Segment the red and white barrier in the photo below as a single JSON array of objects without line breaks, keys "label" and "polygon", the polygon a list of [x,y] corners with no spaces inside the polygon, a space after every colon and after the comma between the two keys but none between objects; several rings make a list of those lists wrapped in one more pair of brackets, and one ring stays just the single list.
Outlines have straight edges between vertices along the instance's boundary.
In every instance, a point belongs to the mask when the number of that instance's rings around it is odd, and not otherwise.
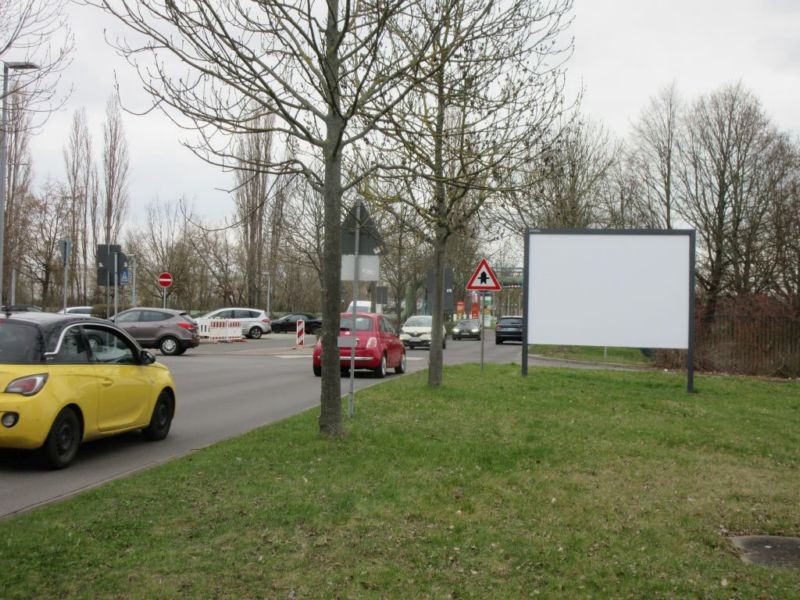
[{"label": "red and white barrier", "polygon": [[304,348],[305,330],[305,323],[302,319],[297,321],[296,336],[296,348]]},{"label": "red and white barrier", "polygon": [[242,324],[241,320],[214,319],[197,319],[198,331],[201,339],[214,342],[229,342],[242,341],[244,337],[242,330]]}]

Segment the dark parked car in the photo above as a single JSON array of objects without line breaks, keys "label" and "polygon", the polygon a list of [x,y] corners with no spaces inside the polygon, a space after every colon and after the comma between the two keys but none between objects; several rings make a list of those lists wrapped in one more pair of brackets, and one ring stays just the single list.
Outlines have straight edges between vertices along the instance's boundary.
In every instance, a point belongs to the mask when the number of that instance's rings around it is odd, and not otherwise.
[{"label": "dark parked car", "polygon": [[314,334],[320,329],[322,324],[320,319],[308,313],[291,313],[272,321],[271,326],[274,333],[296,332],[297,328],[297,323],[300,319],[304,321],[305,332],[308,334]]},{"label": "dark parked car", "polygon": [[197,323],[184,311],[169,309],[140,307],[131,309],[121,312],[111,319],[145,348],[158,348],[163,355],[181,355],[188,349],[198,346],[200,341],[198,331]]},{"label": "dark parked car", "polygon": [[6,305],[2,307],[3,312],[42,312],[42,308],[38,306],[30,304],[14,304],[10,305]]},{"label": "dark parked car", "polygon": [[498,319],[495,330],[496,344],[502,344],[506,341],[512,340],[523,342],[523,317],[519,316],[506,316]]},{"label": "dark parked car", "polygon": [[480,340],[481,334],[480,322],[476,319],[463,319],[456,324],[452,330],[452,340],[459,340],[468,338],[471,339]]}]

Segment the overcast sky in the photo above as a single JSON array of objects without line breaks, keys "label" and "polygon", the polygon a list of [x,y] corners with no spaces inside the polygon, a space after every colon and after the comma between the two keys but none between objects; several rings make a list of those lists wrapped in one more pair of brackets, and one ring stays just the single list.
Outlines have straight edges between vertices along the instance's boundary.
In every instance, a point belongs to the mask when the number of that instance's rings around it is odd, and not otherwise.
[{"label": "overcast sky", "polygon": [[[800,124],[800,0],[575,0],[573,28],[576,49],[567,67],[570,88],[584,90],[583,113],[601,123],[615,135],[624,136],[652,96],[674,81],[681,96],[690,101],[725,84],[739,81],[760,99],[768,115],[779,128],[798,135]],[[70,7],[77,48],[71,68],[64,75],[64,86],[74,85],[74,91],[63,111],[53,115],[33,141],[32,150],[37,184],[48,178],[64,180],[63,153],[73,112],[85,106],[97,159],[102,147],[102,127],[106,101],[112,92],[115,76],[120,81],[123,103],[135,108],[143,105],[138,78],[104,41],[103,31],[117,26],[106,15],[86,6]],[[232,212],[232,199],[220,189],[230,185],[230,176],[202,162],[179,144],[182,134],[161,115],[142,116],[125,115],[125,128],[130,154],[130,216],[141,220],[147,205],[156,199],[175,202],[181,195],[193,202],[198,213],[218,220]]]}]

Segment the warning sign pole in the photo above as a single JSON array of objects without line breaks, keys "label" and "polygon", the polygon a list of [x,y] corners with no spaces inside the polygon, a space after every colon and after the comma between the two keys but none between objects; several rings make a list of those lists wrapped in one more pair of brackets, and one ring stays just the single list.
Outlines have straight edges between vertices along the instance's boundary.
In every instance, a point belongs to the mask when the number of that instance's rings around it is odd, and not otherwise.
[{"label": "warning sign pole", "polygon": [[484,340],[485,336],[484,317],[484,296],[487,291],[500,291],[502,287],[498,279],[492,270],[485,256],[480,262],[474,273],[467,284],[466,289],[471,291],[475,291],[480,294],[479,307],[479,326],[481,345],[480,358],[480,367],[482,372],[484,367]]},{"label": "warning sign pole", "polygon": [[480,307],[479,311],[480,335],[481,348],[480,355],[480,369],[482,373],[484,366],[484,345],[485,341],[484,320],[484,292],[480,292],[480,299],[479,303]]}]

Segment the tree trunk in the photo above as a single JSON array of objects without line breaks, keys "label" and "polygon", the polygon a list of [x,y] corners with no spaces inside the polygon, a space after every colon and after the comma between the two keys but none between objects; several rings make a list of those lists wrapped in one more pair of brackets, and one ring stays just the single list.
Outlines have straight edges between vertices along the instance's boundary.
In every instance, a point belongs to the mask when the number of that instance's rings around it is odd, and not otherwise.
[{"label": "tree trunk", "polygon": [[323,194],[324,220],[324,234],[322,268],[322,368],[319,426],[321,435],[334,437],[342,434],[340,367],[338,340],[340,322],[341,280],[341,199],[342,195],[341,142],[346,123],[339,110],[340,94],[338,79],[340,64],[338,53],[338,0],[328,0],[328,13],[326,31],[326,61],[324,65],[328,88],[331,95],[326,122],[326,138],[323,148],[325,172]]},{"label": "tree trunk", "polygon": [[440,227],[437,231],[434,247],[433,288],[431,295],[432,329],[431,340],[431,346],[429,358],[428,385],[432,387],[438,387],[443,381],[443,295],[444,264],[446,240],[446,231]]},{"label": "tree trunk", "polygon": [[436,216],[440,220],[436,225],[434,245],[434,259],[433,288],[431,302],[432,322],[431,346],[429,360],[428,387],[438,387],[443,382],[443,353],[442,349],[443,339],[442,333],[443,329],[443,281],[445,246],[448,232],[441,222],[447,213],[446,204],[446,197],[447,191],[444,180],[444,136],[445,114],[447,105],[444,86],[444,71],[442,67],[437,74],[437,108],[436,129],[434,139],[434,174],[436,178],[435,193]]}]

